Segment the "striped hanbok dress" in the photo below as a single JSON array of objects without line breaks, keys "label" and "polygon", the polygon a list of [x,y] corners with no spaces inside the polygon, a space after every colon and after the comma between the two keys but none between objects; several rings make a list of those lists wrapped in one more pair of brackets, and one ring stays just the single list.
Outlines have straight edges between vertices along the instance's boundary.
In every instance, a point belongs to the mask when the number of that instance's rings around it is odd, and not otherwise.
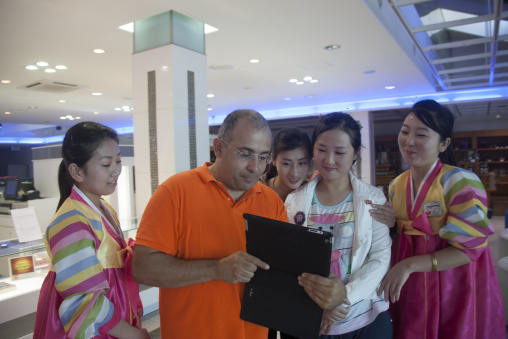
[{"label": "striped hanbok dress", "polygon": [[432,253],[452,245],[471,258],[472,262],[449,270],[434,272],[416,272],[411,274],[401,290],[400,300],[390,305],[394,328],[394,338],[478,338],[506,338],[502,302],[495,268],[487,238],[494,230],[487,216],[487,195],[479,178],[472,172],[459,168],[442,164],[438,159],[425,177],[419,190],[412,187],[411,170],[405,172],[393,180],[389,189],[390,199],[395,207],[398,232],[392,244],[392,266],[409,257]]},{"label": "striped hanbok dress", "polygon": [[[130,269],[133,249],[125,242],[115,211],[102,199],[103,209],[99,210],[75,185],[70,196],[58,210],[47,230],[44,238],[47,252],[51,259],[52,267],[44,281],[40,294],[37,311],[34,338],[111,338],[107,334],[122,318],[132,325],[139,325],[143,309],[139,297],[139,286],[132,281]],[[101,210],[108,214],[104,215]]]}]

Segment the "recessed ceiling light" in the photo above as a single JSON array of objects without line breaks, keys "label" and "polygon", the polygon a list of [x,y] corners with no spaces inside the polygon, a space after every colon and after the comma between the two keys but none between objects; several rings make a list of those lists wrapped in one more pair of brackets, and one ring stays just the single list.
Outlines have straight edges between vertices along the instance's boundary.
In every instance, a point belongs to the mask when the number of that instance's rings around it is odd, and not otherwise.
[{"label": "recessed ceiling light", "polygon": [[113,109],[116,111],[121,111],[122,109],[118,107]]},{"label": "recessed ceiling light", "polygon": [[134,31],[134,23],[132,22],[125,24],[118,27],[120,29],[126,31],[130,33],[133,33]]},{"label": "recessed ceiling light", "polygon": [[91,94],[91,95],[96,96],[100,96],[103,94],[99,92],[94,92],[92,93]]},{"label": "recessed ceiling light", "polygon": [[1,80],[1,83],[6,84],[12,83],[11,82],[11,80]]},{"label": "recessed ceiling light", "polygon": [[311,82],[309,83],[316,83],[320,80],[315,79],[313,79],[309,81]]},{"label": "recessed ceiling light", "polygon": [[28,70],[37,70],[38,68],[37,66],[33,65],[27,65],[25,68]]},{"label": "recessed ceiling light", "polygon": [[298,81],[294,84],[298,85],[302,85],[305,83],[302,81]]},{"label": "recessed ceiling light", "polygon": [[207,94],[207,97],[210,98],[212,98],[216,95],[209,93],[211,94]]},{"label": "recessed ceiling light", "polygon": [[294,83],[298,82],[298,79],[293,78],[289,80],[289,82]]},{"label": "recessed ceiling light", "polygon": [[339,49],[340,47],[340,45],[336,44],[331,44],[333,45],[328,45],[323,48],[326,50],[332,50]]},{"label": "recessed ceiling light", "polygon": [[204,26],[204,33],[207,34],[208,34],[218,31],[218,29],[217,28],[205,23]]},{"label": "recessed ceiling light", "polygon": [[311,76],[307,76],[302,79],[305,81],[309,81],[313,79]]},{"label": "recessed ceiling light", "polygon": [[496,117],[497,118],[499,119],[501,117],[500,114],[497,114]]},{"label": "recessed ceiling light", "polygon": [[55,73],[56,71],[56,70],[52,68],[48,68],[44,70],[46,73]]},{"label": "recessed ceiling light", "polygon": [[41,67],[45,67],[49,65],[48,63],[43,61],[40,61],[36,63],[36,65]]},{"label": "recessed ceiling light", "polygon": [[386,89],[390,90],[395,88],[395,86],[385,86],[385,90]]},{"label": "recessed ceiling light", "polygon": [[57,102],[61,103],[65,103],[67,101],[62,99]]},{"label": "recessed ceiling light", "polygon": [[29,106],[28,109],[36,109],[39,107],[35,106]]},{"label": "recessed ceiling light", "polygon": [[209,111],[213,110],[214,109],[209,107],[208,110]]},{"label": "recessed ceiling light", "polygon": [[59,65],[55,66],[56,69],[61,70],[66,70],[67,68],[67,66],[63,65]]},{"label": "recessed ceiling light", "polygon": [[93,112],[93,114],[97,115],[98,114],[100,113],[98,112]]},{"label": "recessed ceiling light", "polygon": [[255,64],[255,63],[259,63],[261,61],[258,59],[250,59],[249,62]]},{"label": "recessed ceiling light", "polygon": [[169,67],[167,66],[161,66],[161,70],[165,72],[169,70]]},{"label": "recessed ceiling light", "polygon": [[96,48],[98,49],[93,49],[93,52],[97,54],[101,54],[105,53],[105,50],[104,49]]},{"label": "recessed ceiling light", "polygon": [[3,113],[6,115],[10,115],[12,113],[7,111]]},{"label": "recessed ceiling light", "polygon": [[66,120],[80,120],[81,118],[82,117],[78,116],[75,117],[71,115],[67,115],[65,116],[61,116],[60,119],[64,120],[68,119]]}]

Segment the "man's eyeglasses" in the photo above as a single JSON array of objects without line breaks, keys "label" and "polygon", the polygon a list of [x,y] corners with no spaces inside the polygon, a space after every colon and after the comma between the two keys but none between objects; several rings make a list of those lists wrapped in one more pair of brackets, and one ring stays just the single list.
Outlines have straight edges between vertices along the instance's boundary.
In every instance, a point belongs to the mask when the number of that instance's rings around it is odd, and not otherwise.
[{"label": "man's eyeglasses", "polygon": [[[259,162],[266,162],[266,164],[270,164],[272,160],[272,155],[270,154],[264,154],[262,155],[244,151],[242,151],[233,146],[230,147],[234,148],[238,153],[237,154],[238,158],[246,162],[249,161],[256,160]],[[222,139],[219,139],[227,145],[230,146],[227,142]]]}]

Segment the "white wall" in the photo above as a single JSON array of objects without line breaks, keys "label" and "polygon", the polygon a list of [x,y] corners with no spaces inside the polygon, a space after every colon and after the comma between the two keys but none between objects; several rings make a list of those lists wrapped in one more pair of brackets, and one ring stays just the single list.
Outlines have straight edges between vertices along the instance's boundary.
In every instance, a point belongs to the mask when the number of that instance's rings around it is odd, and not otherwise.
[{"label": "white wall", "polygon": [[103,197],[113,208],[117,213],[122,229],[131,229],[136,226],[136,211],[135,204],[134,181],[134,157],[122,157],[122,172],[117,183],[117,188],[113,194]]},{"label": "white wall", "polygon": [[[123,228],[131,228],[126,224],[136,217],[135,206],[133,171],[134,161],[134,157],[122,157],[122,162],[123,166],[116,190],[112,195],[103,197],[117,212]],[[58,168],[62,159],[45,159],[43,160],[33,160],[34,178],[34,182],[35,186],[40,192],[41,197],[46,198],[60,198],[58,183]],[[55,211],[53,208],[50,213],[54,215]],[[45,220],[48,218],[42,218]]]},{"label": "white wall", "polygon": [[362,149],[360,155],[361,159],[360,163],[360,167],[358,171],[359,176],[361,180],[372,185],[375,181],[375,160],[374,139],[373,120],[372,113],[367,111],[362,112],[352,112],[351,116],[358,121],[362,126],[361,132],[362,142]]},{"label": "white wall", "polygon": [[61,162],[61,159],[45,159],[43,160],[33,160],[34,185],[39,192],[41,197],[47,198],[60,196],[58,185],[58,168]]}]

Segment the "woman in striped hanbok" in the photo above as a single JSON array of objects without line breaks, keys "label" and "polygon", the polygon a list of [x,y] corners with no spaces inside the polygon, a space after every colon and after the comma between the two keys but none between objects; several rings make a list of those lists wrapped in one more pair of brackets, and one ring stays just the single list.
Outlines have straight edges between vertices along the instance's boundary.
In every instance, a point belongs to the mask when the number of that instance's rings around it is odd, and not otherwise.
[{"label": "woman in striped hanbok", "polygon": [[41,289],[37,311],[34,338],[149,338],[148,332],[141,328],[142,305],[139,296],[139,286],[132,281],[130,270],[132,250],[124,239],[115,211],[100,197],[114,193],[121,170],[121,159],[116,132],[110,128],[94,122],[82,122],[70,128],[67,132],[62,145],[62,153],[63,159],[59,169],[59,186],[61,195],[56,214],[46,232],[44,238],[47,251],[51,259],[52,267],[45,280]]},{"label": "woman in striped hanbok", "polygon": [[485,190],[478,176],[469,171],[446,164],[453,156],[450,145],[453,126],[453,117],[450,111],[433,100],[425,100],[415,104],[405,119],[398,138],[400,151],[410,169],[394,179],[389,188],[390,198],[396,211],[397,233],[392,245],[391,267],[382,282],[379,294],[384,291],[386,300],[393,302],[390,306],[394,327],[394,338],[478,338],[506,338],[502,302],[495,268],[487,238],[494,230],[487,216],[487,198]]}]

